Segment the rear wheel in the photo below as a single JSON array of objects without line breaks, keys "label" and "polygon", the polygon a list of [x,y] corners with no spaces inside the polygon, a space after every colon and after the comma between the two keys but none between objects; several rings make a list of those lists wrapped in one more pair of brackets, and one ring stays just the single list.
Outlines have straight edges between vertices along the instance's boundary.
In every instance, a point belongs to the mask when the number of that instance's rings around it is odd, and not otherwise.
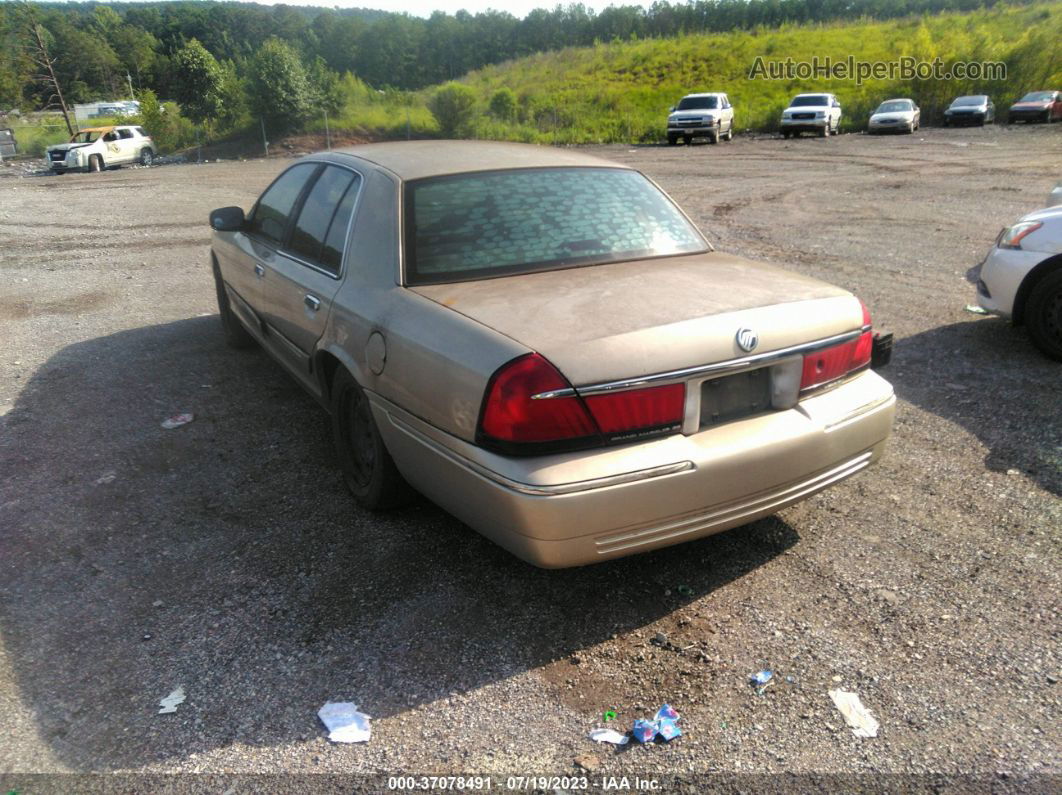
[{"label": "rear wheel", "polygon": [[90,156],[88,166],[90,172],[97,173],[101,172],[103,169],[103,164],[102,155],[95,154]]},{"label": "rear wheel", "polygon": [[249,348],[255,344],[255,340],[242,324],[232,311],[228,295],[221,276],[219,268],[215,261],[212,267],[216,290],[217,302],[225,340],[228,346],[237,349]]},{"label": "rear wheel", "polygon": [[364,392],[347,370],[339,368],[333,381],[331,399],[333,431],[336,448],[345,482],[358,504],[369,510],[381,510],[398,506],[408,501],[411,489],[398,471],[382,440],[372,415],[371,407]]},{"label": "rear wheel", "polygon": [[140,153],[139,163],[143,166],[151,166],[153,162],[154,156],[153,150],[146,146]]},{"label": "rear wheel", "polygon": [[1043,353],[1052,358],[1062,360],[1062,270],[1057,270],[1044,278],[1037,284],[1029,298],[1025,315],[1029,333],[1033,342]]}]

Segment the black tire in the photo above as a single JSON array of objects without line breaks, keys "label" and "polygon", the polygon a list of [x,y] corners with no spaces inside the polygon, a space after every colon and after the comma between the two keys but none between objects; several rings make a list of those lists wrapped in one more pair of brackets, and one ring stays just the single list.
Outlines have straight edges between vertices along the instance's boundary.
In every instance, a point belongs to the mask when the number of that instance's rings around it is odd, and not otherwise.
[{"label": "black tire", "polygon": [[98,173],[103,170],[103,164],[102,155],[95,154],[90,156],[88,166],[89,172]]},{"label": "black tire", "polygon": [[1051,122],[1051,111],[1049,110],[1044,113],[1044,118],[1043,120],[1045,124],[1050,124]]},{"label": "black tire", "polygon": [[818,133],[819,137],[825,138],[830,135],[830,124],[827,119],[827,123],[821,128]]},{"label": "black tire", "polygon": [[153,151],[150,147],[146,147],[141,150],[139,159],[140,165],[147,167],[153,165],[154,155]]},{"label": "black tire", "polygon": [[711,144],[718,144],[720,139],[721,135],[720,129],[716,129],[708,133],[708,142]]},{"label": "black tire", "polygon": [[733,121],[731,121],[724,139],[728,142],[733,140]]},{"label": "black tire", "polygon": [[1062,270],[1056,270],[1040,280],[1029,297],[1025,312],[1025,319],[1030,337],[1035,345],[1048,357],[1062,361]]},{"label": "black tire", "polygon": [[222,327],[226,343],[230,347],[236,349],[244,349],[254,346],[256,342],[232,311],[227,293],[216,261],[212,266],[215,283],[217,300]]},{"label": "black tire", "polygon": [[372,415],[372,411],[364,392],[347,370],[340,366],[333,380],[331,391],[331,404],[334,441],[345,483],[358,504],[369,510],[376,511],[397,507],[409,501],[412,491],[397,469],[382,440]]},{"label": "black tire", "polygon": [[678,136],[674,135],[668,135],[667,139],[669,146],[673,146],[677,145],[678,140]]},{"label": "black tire", "polygon": [[690,146],[692,145],[693,137],[692,135],[687,135],[683,136],[684,145]]},{"label": "black tire", "polygon": [[782,133],[783,139],[787,140],[791,137],[791,132],[789,131],[783,131]]}]

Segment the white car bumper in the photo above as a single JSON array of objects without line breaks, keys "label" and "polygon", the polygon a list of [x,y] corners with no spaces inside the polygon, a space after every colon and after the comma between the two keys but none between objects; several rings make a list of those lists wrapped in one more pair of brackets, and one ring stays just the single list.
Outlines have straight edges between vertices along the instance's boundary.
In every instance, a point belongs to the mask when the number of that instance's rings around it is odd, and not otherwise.
[{"label": "white car bumper", "polygon": [[1039,263],[1052,255],[1047,252],[1000,248],[994,245],[981,265],[978,277],[981,283],[977,288],[977,299],[980,306],[990,312],[1007,316],[1012,315],[1015,299],[1019,288],[1026,275]]}]

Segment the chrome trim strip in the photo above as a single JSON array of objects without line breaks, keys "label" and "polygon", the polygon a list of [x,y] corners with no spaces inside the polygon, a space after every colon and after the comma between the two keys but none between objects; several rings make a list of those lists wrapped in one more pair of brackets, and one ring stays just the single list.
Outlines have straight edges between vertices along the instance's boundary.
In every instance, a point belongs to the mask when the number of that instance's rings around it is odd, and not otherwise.
[{"label": "chrome trim strip", "polygon": [[652,386],[683,382],[700,376],[723,375],[748,369],[752,367],[766,365],[797,354],[807,354],[855,339],[870,327],[863,326],[859,329],[812,342],[773,351],[720,362],[629,379],[555,390],[534,394],[531,399],[545,399],[603,394]]},{"label": "chrome trim strip", "polygon": [[395,426],[458,465],[513,491],[533,496],[556,496],[587,491],[651,479],[695,469],[693,462],[688,460],[601,478],[544,486],[533,485],[510,479],[462,456],[429,437],[394,415],[388,412],[389,419]]}]

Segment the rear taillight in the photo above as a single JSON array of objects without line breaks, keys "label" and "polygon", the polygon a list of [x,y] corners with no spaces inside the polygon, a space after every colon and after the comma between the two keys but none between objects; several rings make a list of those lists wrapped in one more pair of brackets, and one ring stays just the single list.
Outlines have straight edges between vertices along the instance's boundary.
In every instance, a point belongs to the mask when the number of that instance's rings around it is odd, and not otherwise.
[{"label": "rear taillight", "polygon": [[868,366],[871,359],[873,344],[870,313],[866,306],[862,304],[863,318],[863,327],[859,337],[811,354],[805,354],[800,388],[802,392],[817,387],[822,386]]},{"label": "rear taillight", "polygon": [[[480,444],[509,454],[536,454],[588,447],[679,430],[684,415],[685,387],[681,384],[627,391],[583,398],[575,394],[570,383],[551,363],[539,354],[531,353],[504,364],[492,377],[485,392],[477,436]],[[559,391],[573,393],[560,396],[535,397]]]},{"label": "rear taillight", "polygon": [[607,436],[656,429],[660,430],[675,429],[682,424],[685,405],[685,384],[676,384],[587,397],[585,401],[601,432]]}]

